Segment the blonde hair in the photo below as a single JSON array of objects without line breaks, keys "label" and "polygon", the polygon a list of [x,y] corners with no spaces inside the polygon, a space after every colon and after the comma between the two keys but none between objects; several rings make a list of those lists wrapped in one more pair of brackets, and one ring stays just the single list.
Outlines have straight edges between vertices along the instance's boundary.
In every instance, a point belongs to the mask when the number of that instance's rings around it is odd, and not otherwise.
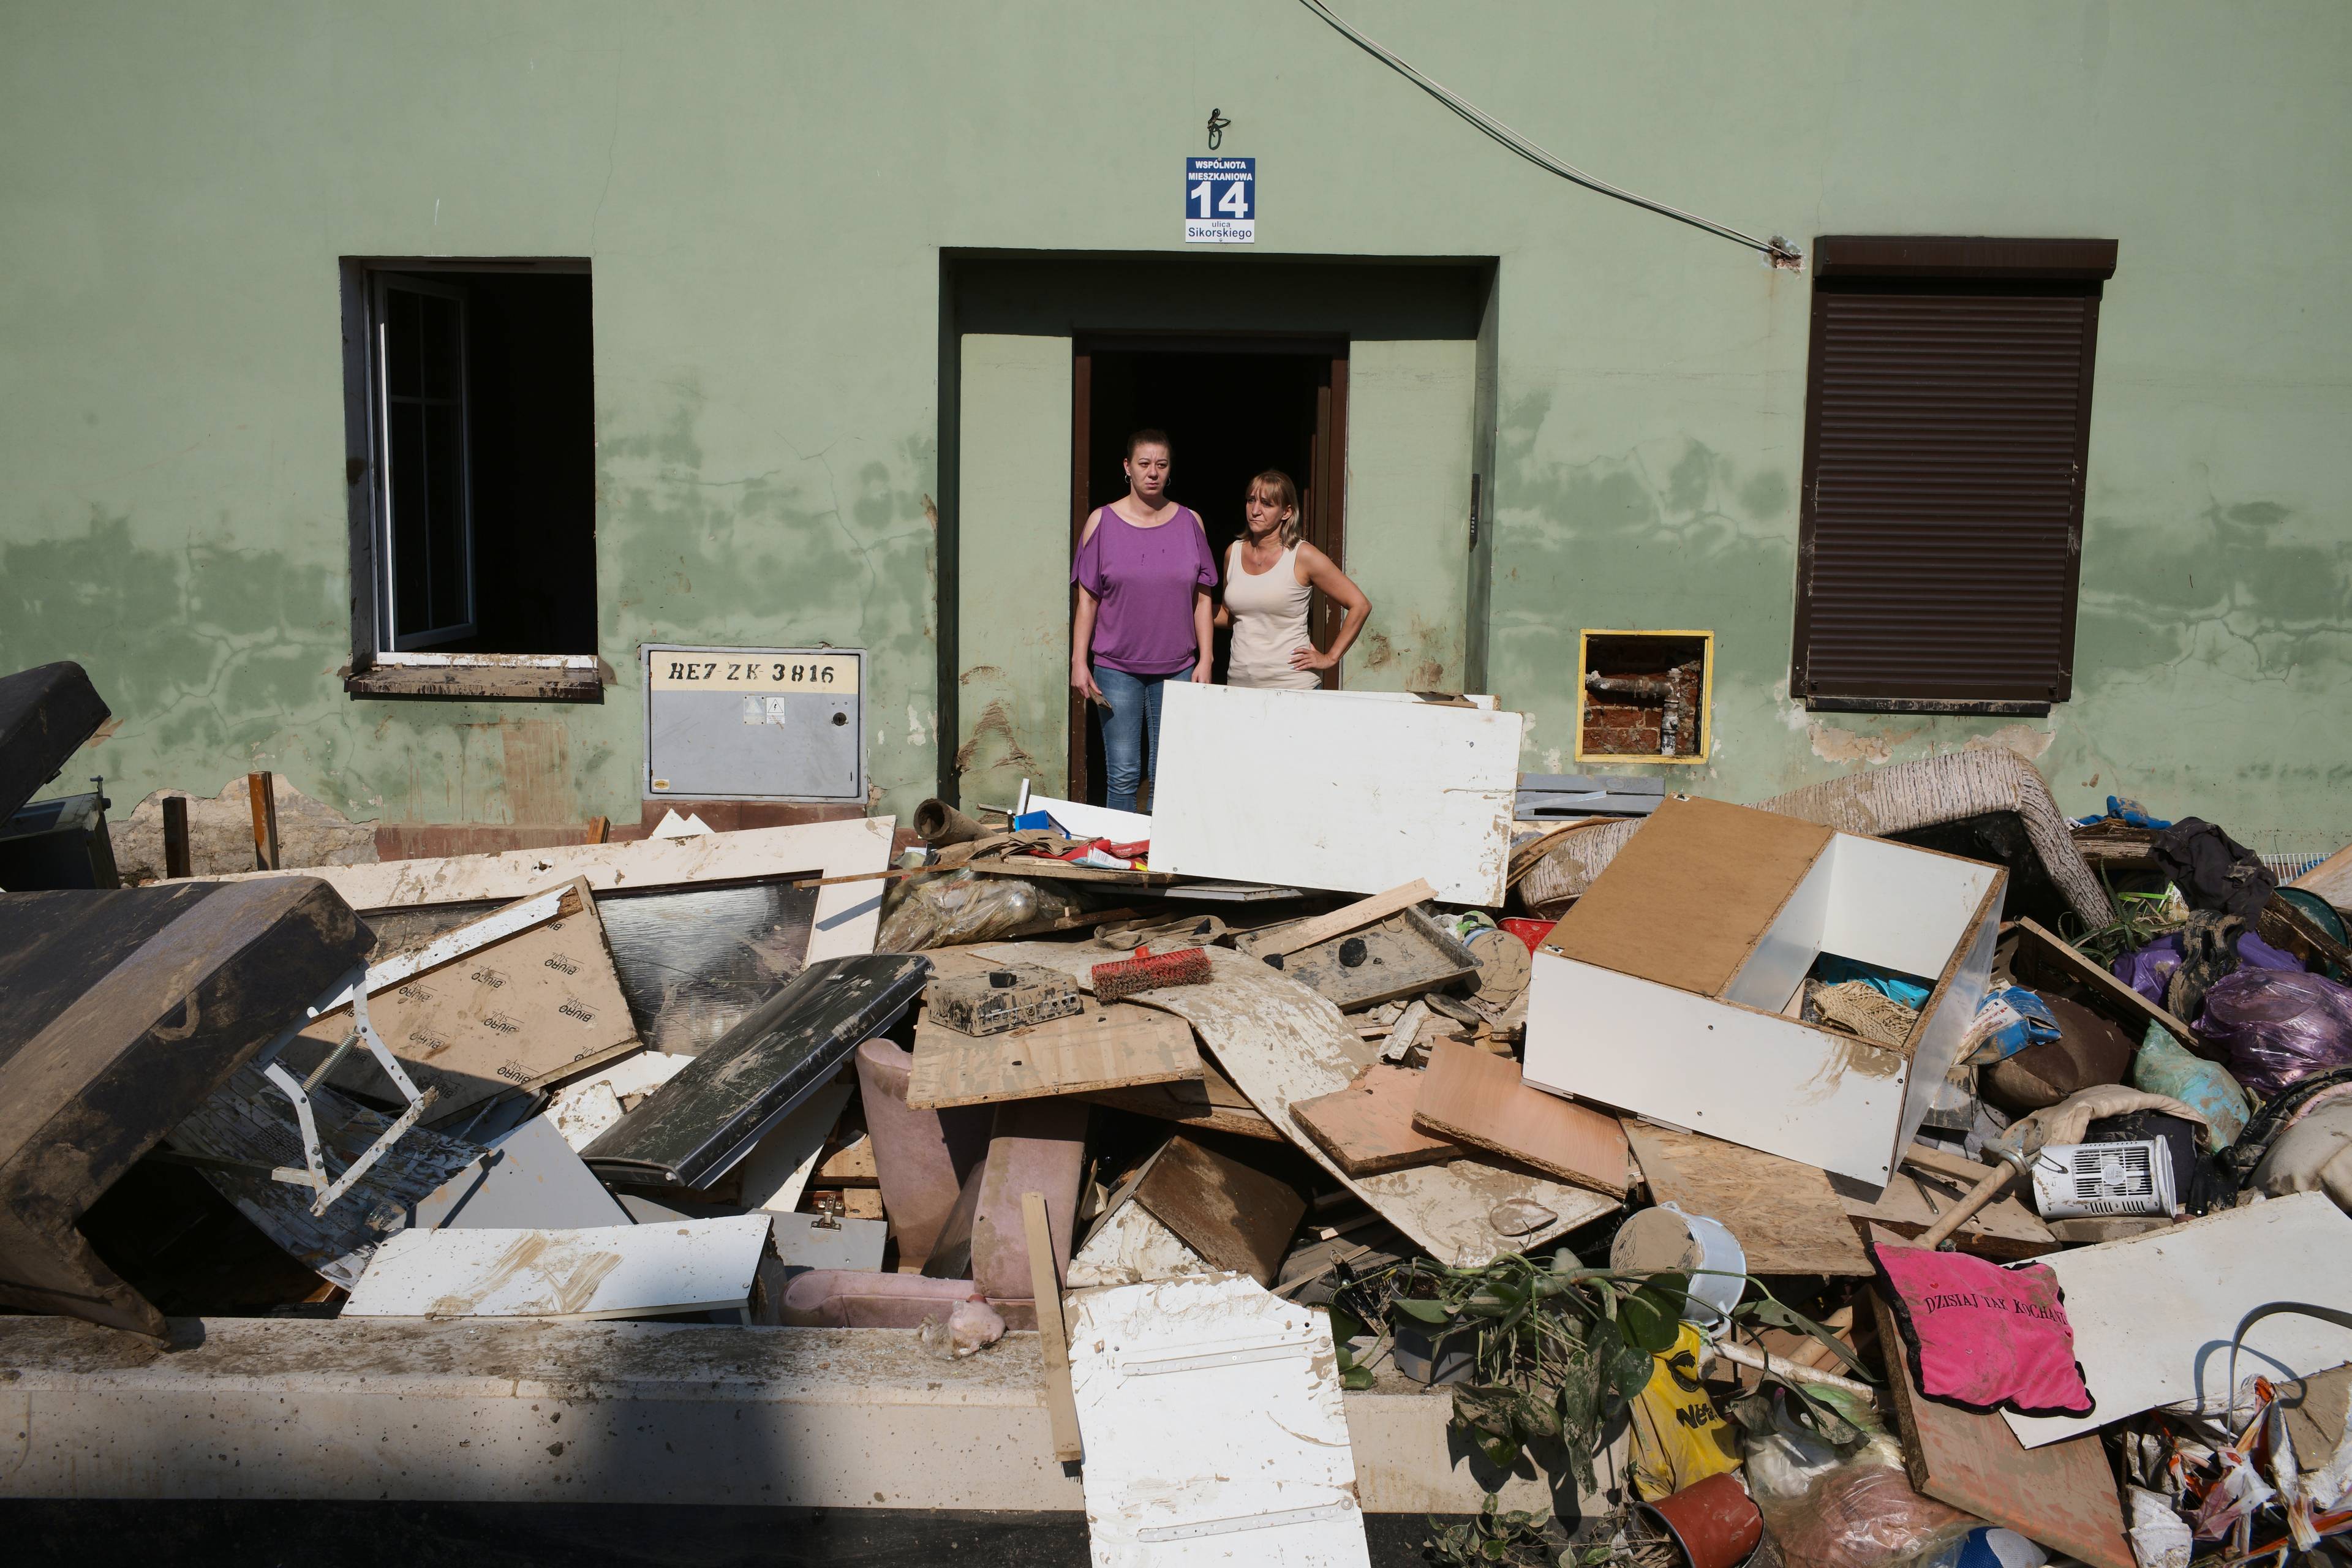
[{"label": "blonde hair", "polygon": [[1304,537],[1305,521],[1297,488],[1291,478],[1281,470],[1268,469],[1254,477],[1245,489],[1245,498],[1263,487],[1271,493],[1269,498],[1276,506],[1287,509],[1291,516],[1279,525],[1278,533],[1286,547],[1297,545]]}]

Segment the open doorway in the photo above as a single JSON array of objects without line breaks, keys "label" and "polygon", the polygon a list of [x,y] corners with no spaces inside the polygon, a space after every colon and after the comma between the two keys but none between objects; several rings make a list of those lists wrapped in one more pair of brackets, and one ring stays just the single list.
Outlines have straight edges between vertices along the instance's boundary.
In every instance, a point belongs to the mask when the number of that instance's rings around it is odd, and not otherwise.
[{"label": "open doorway", "polygon": [[[1242,533],[1245,486],[1258,472],[1276,468],[1289,473],[1299,487],[1307,540],[1345,565],[1343,510],[1347,352],[1344,342],[1171,338],[1078,340],[1074,377],[1072,551],[1088,515],[1126,493],[1122,462],[1129,433],[1146,426],[1168,432],[1173,451],[1169,496],[1200,514],[1223,580],[1228,546]],[[1074,694],[1070,705],[1068,798],[1101,804],[1106,795],[1100,717]],[[1317,647],[1328,647],[1342,617],[1318,591],[1309,609],[1309,629]],[[1216,637],[1213,679],[1223,680],[1229,634]],[[1325,675],[1326,686],[1337,686],[1336,669]]]}]

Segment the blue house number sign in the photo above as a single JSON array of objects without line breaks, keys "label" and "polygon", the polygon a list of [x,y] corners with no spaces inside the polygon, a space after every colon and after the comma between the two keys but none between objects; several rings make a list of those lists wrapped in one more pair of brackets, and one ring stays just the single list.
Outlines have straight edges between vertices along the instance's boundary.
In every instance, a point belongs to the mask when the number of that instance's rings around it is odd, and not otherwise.
[{"label": "blue house number sign", "polygon": [[1211,156],[1186,159],[1184,239],[1189,243],[1254,244],[1256,211],[1255,158],[1229,158]]}]

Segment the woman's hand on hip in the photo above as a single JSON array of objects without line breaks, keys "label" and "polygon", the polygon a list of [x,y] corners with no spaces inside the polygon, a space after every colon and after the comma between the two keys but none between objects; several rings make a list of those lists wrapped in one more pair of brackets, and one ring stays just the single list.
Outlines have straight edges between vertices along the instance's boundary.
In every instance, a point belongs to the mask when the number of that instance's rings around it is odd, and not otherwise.
[{"label": "woman's hand on hip", "polygon": [[1294,650],[1290,658],[1291,667],[1295,669],[1319,672],[1330,669],[1339,661],[1335,656],[1320,651],[1309,645]]},{"label": "woman's hand on hip", "polygon": [[1071,666],[1069,685],[1086,699],[1098,703],[1103,700],[1102,693],[1087,665],[1082,661],[1074,659]]}]

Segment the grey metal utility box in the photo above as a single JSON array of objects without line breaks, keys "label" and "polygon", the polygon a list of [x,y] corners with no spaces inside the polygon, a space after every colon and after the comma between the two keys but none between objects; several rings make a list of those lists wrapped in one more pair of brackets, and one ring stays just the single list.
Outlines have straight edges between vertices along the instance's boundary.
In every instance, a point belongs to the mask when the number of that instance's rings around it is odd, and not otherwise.
[{"label": "grey metal utility box", "polygon": [[643,645],[646,787],[647,798],[772,800],[864,804],[866,791],[862,704],[865,650],[829,648],[759,648]]}]

